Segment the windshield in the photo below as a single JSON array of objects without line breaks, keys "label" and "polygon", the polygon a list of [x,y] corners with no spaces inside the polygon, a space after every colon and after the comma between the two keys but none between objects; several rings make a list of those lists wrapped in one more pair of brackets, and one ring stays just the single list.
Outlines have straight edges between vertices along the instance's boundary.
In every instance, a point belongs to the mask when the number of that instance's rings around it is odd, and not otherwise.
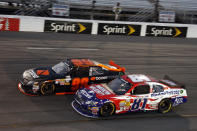
[{"label": "windshield", "polygon": [[115,79],[108,84],[108,86],[112,91],[113,89],[113,92],[117,95],[124,95],[131,87],[131,83],[128,82],[122,78],[117,78]]},{"label": "windshield", "polygon": [[58,74],[64,74],[69,72],[70,70],[70,69],[69,65],[65,62],[61,62],[57,64],[52,67],[52,70],[56,72]]}]

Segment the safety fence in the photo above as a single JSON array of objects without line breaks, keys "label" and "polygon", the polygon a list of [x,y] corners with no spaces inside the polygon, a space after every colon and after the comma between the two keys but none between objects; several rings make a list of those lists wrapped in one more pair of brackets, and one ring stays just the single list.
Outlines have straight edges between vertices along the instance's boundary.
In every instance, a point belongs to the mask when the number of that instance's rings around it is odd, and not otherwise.
[{"label": "safety fence", "polygon": [[0,31],[9,31],[42,32],[47,32],[64,33],[83,34],[106,35],[115,35],[136,36],[159,37],[172,37],[193,38],[197,38],[197,25],[187,24],[183,24],[163,23],[159,23],[137,22],[131,22],[109,21],[100,21],[92,20],[70,19],[53,18],[41,17],[19,16],[11,15],[0,15]]}]

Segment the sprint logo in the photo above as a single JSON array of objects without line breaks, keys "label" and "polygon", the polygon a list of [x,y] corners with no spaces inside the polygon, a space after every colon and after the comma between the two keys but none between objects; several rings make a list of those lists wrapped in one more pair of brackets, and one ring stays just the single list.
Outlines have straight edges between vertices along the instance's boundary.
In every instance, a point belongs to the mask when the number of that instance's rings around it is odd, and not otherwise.
[{"label": "sprint logo", "polygon": [[150,36],[161,37],[186,37],[187,29],[187,27],[174,27],[158,26],[147,26],[146,36]]},{"label": "sprint logo", "polygon": [[135,35],[139,36],[140,34],[141,26],[139,25],[134,25],[118,24],[113,24],[103,23],[99,23],[98,34],[113,35]]},{"label": "sprint logo", "polygon": [[[80,33],[84,31],[85,29],[86,31],[86,27],[79,23],[77,24],[69,24],[65,23],[64,25],[59,25],[55,23],[51,23],[52,30],[51,28],[51,30],[56,32],[63,31],[72,32],[76,32],[77,31],[77,33]],[[79,29],[78,32],[76,28],[76,27],[79,26]]]},{"label": "sprint logo", "polygon": [[75,33],[79,34],[82,33],[86,33],[90,34],[91,32],[92,24],[90,23],[82,23],[72,22],[56,21],[51,21],[47,20],[46,22],[45,20],[45,29],[43,29],[47,32],[51,32],[64,33]]}]

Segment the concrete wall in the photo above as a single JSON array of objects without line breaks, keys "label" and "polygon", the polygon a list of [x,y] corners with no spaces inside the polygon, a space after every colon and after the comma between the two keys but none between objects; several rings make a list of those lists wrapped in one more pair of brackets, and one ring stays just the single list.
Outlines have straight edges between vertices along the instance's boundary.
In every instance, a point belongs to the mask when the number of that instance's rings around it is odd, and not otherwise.
[{"label": "concrete wall", "polygon": [[20,24],[19,31],[36,32],[44,32],[45,20],[62,21],[75,22],[79,22],[92,23],[92,27],[91,34],[95,34],[94,35],[98,34],[98,25],[99,23],[116,24],[134,25],[141,25],[140,37],[141,36],[146,36],[147,25],[158,26],[178,27],[187,27],[186,39],[187,38],[197,38],[197,25],[187,24],[182,24],[164,23],[157,23],[139,22],[131,22],[113,21],[104,21],[90,20],[72,19],[53,18],[41,17],[22,16],[9,15],[0,15],[0,17],[7,18],[19,18],[20,20]]}]

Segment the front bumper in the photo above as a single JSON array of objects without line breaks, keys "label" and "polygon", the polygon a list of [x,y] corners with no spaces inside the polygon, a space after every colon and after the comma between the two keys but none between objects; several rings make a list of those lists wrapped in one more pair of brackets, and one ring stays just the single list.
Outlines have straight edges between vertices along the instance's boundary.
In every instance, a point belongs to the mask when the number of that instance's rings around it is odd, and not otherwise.
[{"label": "front bumper", "polygon": [[80,114],[86,117],[94,118],[98,118],[99,116],[98,111],[99,113],[99,108],[97,107],[92,107],[88,109],[88,106],[84,105],[81,105],[80,102],[79,102],[75,99],[71,104],[74,110]]},{"label": "front bumper", "polygon": [[26,95],[31,96],[37,96],[38,94],[33,92],[32,87],[33,86],[26,86],[21,83],[23,82],[19,82],[18,84],[18,88],[20,92]]}]

